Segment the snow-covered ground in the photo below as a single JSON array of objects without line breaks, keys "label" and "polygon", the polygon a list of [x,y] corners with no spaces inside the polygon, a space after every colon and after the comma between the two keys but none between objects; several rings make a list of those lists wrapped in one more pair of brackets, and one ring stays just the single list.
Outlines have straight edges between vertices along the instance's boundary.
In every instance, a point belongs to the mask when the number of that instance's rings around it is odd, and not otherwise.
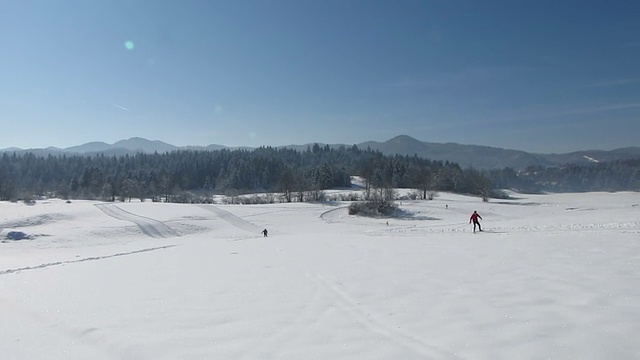
[{"label": "snow-covered ground", "polygon": [[[0,203],[0,359],[13,359],[399,359],[640,359],[640,193],[517,195],[517,200],[482,202],[476,198],[442,193],[434,201],[402,201],[403,218],[375,219],[348,216],[345,204],[196,205],[145,203],[106,203],[56,200],[40,201],[31,206],[20,203]],[[473,234],[468,222],[473,209],[481,214],[486,232]],[[270,237],[261,237],[261,229],[268,228]]]}]

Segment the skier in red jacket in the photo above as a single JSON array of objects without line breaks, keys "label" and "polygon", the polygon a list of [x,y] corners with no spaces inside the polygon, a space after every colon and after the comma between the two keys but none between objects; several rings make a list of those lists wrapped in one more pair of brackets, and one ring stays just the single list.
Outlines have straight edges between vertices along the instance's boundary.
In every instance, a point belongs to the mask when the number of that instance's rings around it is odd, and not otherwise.
[{"label": "skier in red jacket", "polygon": [[474,234],[476,231],[476,224],[478,227],[479,231],[482,231],[481,226],[478,220],[483,218],[476,212],[478,211],[474,211],[470,218],[470,222],[469,223],[473,222],[474,228],[473,227]]}]

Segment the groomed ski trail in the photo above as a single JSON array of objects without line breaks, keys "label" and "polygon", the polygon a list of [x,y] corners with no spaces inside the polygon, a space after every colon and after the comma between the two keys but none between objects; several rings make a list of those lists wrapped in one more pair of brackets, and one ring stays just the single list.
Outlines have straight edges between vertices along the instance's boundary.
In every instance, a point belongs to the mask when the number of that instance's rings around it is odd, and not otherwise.
[{"label": "groomed ski trail", "polygon": [[201,208],[214,213],[221,219],[227,222],[237,228],[245,231],[253,233],[258,234],[262,231],[262,228],[233,214],[231,212],[224,210],[212,205],[199,204],[195,205]]},{"label": "groomed ski trail", "polygon": [[134,223],[139,227],[143,234],[155,238],[167,238],[180,236],[175,231],[163,223],[157,220],[137,215],[122,209],[114,204],[96,204],[95,206],[106,214],[117,219]]}]

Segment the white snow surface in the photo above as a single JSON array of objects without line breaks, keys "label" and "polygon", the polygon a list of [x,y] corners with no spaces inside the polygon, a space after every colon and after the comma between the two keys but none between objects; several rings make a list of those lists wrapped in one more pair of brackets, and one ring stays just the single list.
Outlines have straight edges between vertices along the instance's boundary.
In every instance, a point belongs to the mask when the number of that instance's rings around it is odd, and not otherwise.
[{"label": "white snow surface", "polygon": [[[517,200],[493,200],[485,204],[478,198],[442,193],[433,201],[400,201],[402,218],[376,219],[348,215],[345,203],[301,203],[258,205],[203,205],[46,200],[32,205],[0,202],[0,358],[6,359],[396,359],[640,359],[640,196],[639,192],[534,195],[512,194]],[[475,209],[480,213],[485,232],[474,234],[468,218]],[[7,240],[8,232],[26,235]],[[269,238],[259,234],[263,227],[269,229]]]}]

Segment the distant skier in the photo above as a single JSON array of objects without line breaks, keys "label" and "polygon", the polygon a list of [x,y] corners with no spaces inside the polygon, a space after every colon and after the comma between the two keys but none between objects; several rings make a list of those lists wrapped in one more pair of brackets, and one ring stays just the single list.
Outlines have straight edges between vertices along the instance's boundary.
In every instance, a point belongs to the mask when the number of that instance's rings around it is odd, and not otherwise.
[{"label": "distant skier", "polygon": [[264,237],[267,237],[268,236],[268,232],[267,229],[265,229],[260,233],[262,233]]},{"label": "distant skier", "polygon": [[479,231],[483,231],[479,222],[478,219],[482,219],[482,217],[476,212],[478,211],[474,211],[470,218],[470,225],[473,221],[473,227],[474,225],[473,231],[475,234],[476,230],[476,224],[478,227]]}]

